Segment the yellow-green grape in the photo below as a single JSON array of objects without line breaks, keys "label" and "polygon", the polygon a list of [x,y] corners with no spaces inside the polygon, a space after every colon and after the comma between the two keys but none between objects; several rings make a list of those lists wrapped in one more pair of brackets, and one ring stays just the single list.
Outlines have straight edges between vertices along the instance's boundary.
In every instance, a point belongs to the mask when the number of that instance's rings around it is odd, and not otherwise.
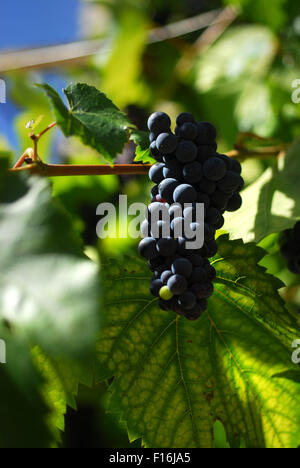
[{"label": "yellow-green grape", "polygon": [[167,301],[172,299],[173,297],[173,295],[167,286],[165,286],[161,288],[159,294],[161,299],[162,299]]}]

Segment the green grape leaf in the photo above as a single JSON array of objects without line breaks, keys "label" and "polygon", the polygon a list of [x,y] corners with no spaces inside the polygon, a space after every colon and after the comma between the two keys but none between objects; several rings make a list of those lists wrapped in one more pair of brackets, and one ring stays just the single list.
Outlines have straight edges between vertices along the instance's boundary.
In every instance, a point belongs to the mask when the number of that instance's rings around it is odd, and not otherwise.
[{"label": "green grape leaf", "polygon": [[99,324],[98,314],[99,306],[99,290],[98,267],[83,254],[81,242],[73,228],[71,219],[58,202],[52,199],[51,185],[46,179],[35,177],[29,178],[5,172],[5,176],[0,179],[0,242],[2,246],[0,253],[0,321],[5,321],[13,328],[14,333],[27,339],[55,357],[61,356],[83,358],[93,349]]},{"label": "green grape leaf", "polygon": [[157,161],[151,156],[151,153],[149,147],[149,132],[134,130],[133,130],[131,134],[130,140],[134,141],[135,142],[137,146],[136,151],[136,155],[134,161],[135,162],[149,163],[153,164]]},{"label": "green grape leaf", "polygon": [[282,286],[281,282],[268,274],[258,264],[265,252],[253,244],[244,245],[242,241],[229,241],[226,235],[219,238],[219,252],[213,261],[217,274],[214,296],[209,300],[209,310],[195,323],[159,309],[157,302],[149,293],[150,274],[145,263],[135,258],[113,261],[104,267],[105,307],[106,319],[98,344],[98,379],[115,378],[110,388],[111,397],[110,410],[121,414],[122,419],[126,421],[131,439],[143,438],[143,444],[148,447],[163,448],[173,448],[214,447],[213,429],[215,421],[221,421],[224,426],[231,446],[239,446],[239,441],[244,440],[247,447],[297,447],[300,442],[300,385],[295,381],[275,376],[298,368],[292,362],[292,342],[300,333],[299,326],[286,310],[277,290]]},{"label": "green grape leaf", "polygon": [[230,213],[225,216],[226,222],[224,228],[230,235],[232,239],[242,238],[245,242],[249,242],[253,241],[258,242],[270,234],[277,233],[290,228],[300,219],[300,195],[298,187],[300,138],[289,149],[285,158],[281,158],[273,168],[268,168],[259,179],[249,186],[246,190],[242,192],[243,204],[240,210],[234,213]]},{"label": "green grape leaf", "polygon": [[110,164],[119,153],[121,153],[125,144],[128,140],[128,128],[132,127],[128,119],[105,95],[92,86],[81,83],[72,83],[64,91],[70,107],[69,110],[65,105],[57,92],[47,84],[38,84],[47,94],[53,106],[57,122],[66,136],[78,136],[84,144],[96,149]]}]

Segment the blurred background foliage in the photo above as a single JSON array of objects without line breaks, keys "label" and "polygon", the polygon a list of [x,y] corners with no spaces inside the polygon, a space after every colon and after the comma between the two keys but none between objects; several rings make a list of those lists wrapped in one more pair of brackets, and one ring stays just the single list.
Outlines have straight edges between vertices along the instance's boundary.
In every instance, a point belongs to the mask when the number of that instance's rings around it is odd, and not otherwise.
[{"label": "blurred background foliage", "polygon": [[[0,157],[9,155],[14,162],[22,151],[31,145],[26,124],[30,119],[37,122],[37,131],[46,127],[53,119],[48,99],[32,84],[45,81],[59,89],[71,81],[81,81],[94,85],[109,96],[130,118],[139,129],[146,130],[147,115],[156,110],[165,110],[174,118],[181,110],[191,112],[200,120],[210,120],[217,126],[221,151],[232,149],[240,132],[250,132],[282,142],[290,142],[300,135],[300,106],[292,102],[293,81],[300,78],[300,4],[294,0],[103,0],[73,2],[69,0],[63,10],[64,20],[58,20],[55,27],[44,18],[37,36],[28,36],[21,45],[27,48],[76,40],[104,39],[97,53],[83,60],[73,60],[43,68],[38,66],[30,70],[1,72],[1,51],[13,49],[17,43],[9,40],[6,32],[1,31],[0,76],[8,83],[8,104],[0,107]],[[95,229],[97,221],[96,206],[103,201],[118,203],[118,194],[128,194],[130,202],[148,202],[151,185],[146,177],[78,177],[53,179],[54,194],[71,213],[83,237],[88,255],[104,257],[136,251],[136,241],[124,239],[97,239]],[[64,440],[64,446],[130,447],[124,425],[118,423],[115,417],[105,413],[105,384],[91,389],[80,387],[78,402],[79,412],[69,409]],[[47,134],[39,148],[39,156],[46,161],[79,164],[102,163],[100,155],[83,146],[74,138],[67,140],[56,130]],[[289,306],[300,310],[299,278],[288,273],[284,261],[279,255],[278,235],[272,235],[260,243],[269,252],[263,263],[270,272],[283,279],[288,286],[282,293],[289,302]],[[249,159],[242,165],[247,186],[255,181],[273,161]],[[133,143],[129,143],[117,162],[132,162],[135,148]],[[27,10],[31,14],[27,21],[41,22],[41,11],[29,1]],[[219,447],[227,446],[222,425],[216,424],[216,442]],[[11,18],[11,35],[20,36],[21,17],[16,22]],[[51,1],[52,9],[61,8],[61,2]],[[65,28],[71,33],[64,37]]]}]

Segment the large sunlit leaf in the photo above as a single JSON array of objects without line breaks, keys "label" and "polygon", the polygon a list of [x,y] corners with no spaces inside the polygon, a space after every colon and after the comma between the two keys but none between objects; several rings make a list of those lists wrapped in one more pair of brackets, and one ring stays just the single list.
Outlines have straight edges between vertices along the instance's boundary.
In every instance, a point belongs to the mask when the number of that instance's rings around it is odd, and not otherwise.
[{"label": "large sunlit leaf", "polygon": [[73,230],[71,219],[56,201],[51,198],[51,186],[45,178],[25,178],[18,175],[10,175],[5,172],[2,180],[0,177],[0,242],[2,246],[0,253],[0,321],[4,320],[14,329],[14,333],[21,335],[56,356],[74,356],[81,357],[92,348],[98,328],[99,291],[97,266],[84,256],[80,240]]},{"label": "large sunlit leaf", "polygon": [[57,92],[47,84],[41,84],[40,87],[44,89],[51,101],[53,106],[57,122],[66,136],[79,136],[83,143],[97,150],[107,161],[112,162],[119,152],[121,153],[125,144],[128,140],[128,129],[131,125],[126,116],[102,93],[94,87],[83,83],[75,83],[69,85],[64,91],[69,104],[69,110],[65,105]]},{"label": "large sunlit leaf", "polygon": [[293,339],[300,334],[300,327],[287,312],[277,290],[283,285],[280,281],[269,275],[258,264],[265,252],[253,244],[244,245],[241,241],[229,241],[223,236],[219,241],[219,253],[213,262],[217,272],[214,296],[210,299],[208,311],[195,323],[160,310],[156,301],[149,293],[150,274],[144,262],[136,258],[114,261],[104,267],[106,297],[105,302],[106,324],[99,339],[98,350],[98,377],[104,379],[115,377],[111,388],[111,410],[119,412],[127,424],[131,439],[142,437],[145,446],[175,448],[214,447],[213,429],[216,419],[223,423],[231,446],[238,446],[241,439],[245,442],[247,447],[297,447],[300,442],[300,387],[298,382],[283,377],[283,373],[298,370],[291,360]]},{"label": "large sunlit leaf", "polygon": [[277,233],[290,228],[300,219],[299,165],[300,138],[292,145],[285,158],[281,158],[278,162],[274,161],[274,167],[267,169],[263,175],[254,183],[247,188],[242,194],[243,202],[242,208],[238,211],[234,213],[226,215],[226,223],[224,229],[229,232],[233,239],[243,238],[244,242],[253,241],[258,242],[265,237],[273,233]]}]

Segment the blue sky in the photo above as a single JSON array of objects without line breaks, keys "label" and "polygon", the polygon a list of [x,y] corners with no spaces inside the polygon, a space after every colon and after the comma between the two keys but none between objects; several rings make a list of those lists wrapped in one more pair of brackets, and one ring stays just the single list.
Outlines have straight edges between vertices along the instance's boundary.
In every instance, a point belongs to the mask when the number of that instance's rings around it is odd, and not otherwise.
[{"label": "blue sky", "polygon": [[[79,32],[79,24],[81,0],[4,0],[1,4],[0,50],[4,50],[18,48],[27,48],[68,42],[80,39]],[[7,104],[0,104],[0,134],[4,134],[11,145],[17,149],[17,142],[13,128],[13,120],[19,111],[9,99]],[[45,80],[58,87],[62,88],[65,84],[62,77],[47,74]]]},{"label": "blue sky", "polygon": [[78,39],[78,31],[80,4],[80,0],[4,0],[1,5],[0,49],[20,47],[30,47],[58,43]]}]

